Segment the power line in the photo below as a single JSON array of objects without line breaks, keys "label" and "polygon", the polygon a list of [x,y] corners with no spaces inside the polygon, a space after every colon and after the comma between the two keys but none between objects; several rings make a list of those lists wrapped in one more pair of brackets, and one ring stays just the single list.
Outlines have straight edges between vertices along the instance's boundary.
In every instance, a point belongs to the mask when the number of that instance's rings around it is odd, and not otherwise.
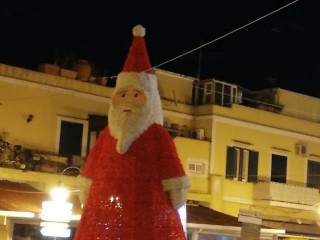
[{"label": "power line", "polygon": [[156,68],[157,68],[168,63],[187,55],[202,48],[211,44],[224,38],[241,30],[253,24],[282,10],[294,4],[301,0],[296,0],[279,8],[259,18],[229,32],[213,40],[203,44],[198,47],[181,54],[182,55],[177,56],[162,63],[155,66],[153,67]]},{"label": "power line", "polygon": [[[154,66],[153,68],[157,68],[185,56],[198,50],[200,50],[204,47],[209,45],[237,32],[249,26],[266,18],[300,1],[301,0],[296,0],[294,1],[289,3],[267,14],[263,15],[263,16],[252,21],[246,24],[227,33],[215,39],[203,44],[200,44],[200,46],[188,51],[181,54],[177,56],[159,64]],[[113,75],[115,76],[106,76],[106,78],[108,78],[112,79],[117,77],[117,75]],[[151,69],[149,69],[144,70],[147,71]]]}]

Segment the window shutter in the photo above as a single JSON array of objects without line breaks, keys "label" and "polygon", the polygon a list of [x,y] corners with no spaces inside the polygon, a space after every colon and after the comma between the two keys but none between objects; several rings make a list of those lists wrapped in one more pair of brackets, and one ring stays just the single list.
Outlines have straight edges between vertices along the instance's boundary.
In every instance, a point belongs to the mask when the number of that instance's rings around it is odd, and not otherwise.
[{"label": "window shutter", "polygon": [[226,178],[228,179],[232,179],[236,178],[237,163],[236,158],[236,152],[234,148],[232,147],[227,147],[227,155],[226,172]]},{"label": "window shutter", "polygon": [[258,159],[259,153],[255,151],[249,151],[249,157],[248,174],[248,182],[257,182],[258,178],[257,179],[258,169]]},{"label": "window shutter", "polygon": [[320,175],[319,177],[320,169],[320,162],[309,160],[308,159],[307,176],[307,186],[310,187],[320,189]]},{"label": "window shutter", "polygon": [[287,171],[287,157],[282,155],[272,154],[271,174],[271,181],[274,182],[282,183],[286,183]]}]

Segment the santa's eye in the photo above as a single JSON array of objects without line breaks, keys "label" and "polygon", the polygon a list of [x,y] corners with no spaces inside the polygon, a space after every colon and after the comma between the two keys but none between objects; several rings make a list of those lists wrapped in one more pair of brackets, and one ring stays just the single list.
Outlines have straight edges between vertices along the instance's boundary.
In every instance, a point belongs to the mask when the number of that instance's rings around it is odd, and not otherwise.
[{"label": "santa's eye", "polygon": [[121,96],[122,97],[124,98],[126,95],[125,93],[122,93]]},{"label": "santa's eye", "polygon": [[138,93],[136,93],[135,92],[134,97],[138,97]]}]

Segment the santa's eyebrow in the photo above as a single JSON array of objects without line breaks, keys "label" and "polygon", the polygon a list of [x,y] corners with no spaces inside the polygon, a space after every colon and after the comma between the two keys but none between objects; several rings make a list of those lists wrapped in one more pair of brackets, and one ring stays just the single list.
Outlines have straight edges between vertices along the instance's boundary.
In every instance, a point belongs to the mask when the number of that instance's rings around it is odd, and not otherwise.
[{"label": "santa's eyebrow", "polygon": [[127,92],[129,90],[127,89],[123,89],[125,88],[121,89],[120,89],[116,91],[116,93],[120,93]]},{"label": "santa's eyebrow", "polygon": [[140,93],[144,93],[144,91],[139,89],[135,89],[132,91]]},{"label": "santa's eyebrow", "polygon": [[[130,90],[126,88],[120,88],[122,89],[118,89],[116,92],[116,93],[120,93],[127,92]],[[141,89],[137,88],[136,89],[132,89],[132,91],[142,93],[143,93],[145,92]]]}]

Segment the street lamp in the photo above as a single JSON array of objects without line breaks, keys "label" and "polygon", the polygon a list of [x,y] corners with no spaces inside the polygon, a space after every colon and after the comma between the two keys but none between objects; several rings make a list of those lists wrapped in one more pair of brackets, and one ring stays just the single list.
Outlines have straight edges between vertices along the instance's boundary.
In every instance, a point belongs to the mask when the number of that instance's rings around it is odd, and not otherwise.
[{"label": "street lamp", "polygon": [[60,176],[57,187],[53,188],[50,192],[51,198],[52,196],[52,201],[44,201],[42,204],[42,210],[41,219],[42,221],[40,225],[42,227],[40,231],[43,236],[64,237],[70,237],[71,231],[69,227],[69,223],[72,215],[73,204],[66,201],[69,195],[69,191],[63,186],[61,179],[62,174],[67,170],[71,168],[77,168],[75,167],[69,167],[64,169]]}]

